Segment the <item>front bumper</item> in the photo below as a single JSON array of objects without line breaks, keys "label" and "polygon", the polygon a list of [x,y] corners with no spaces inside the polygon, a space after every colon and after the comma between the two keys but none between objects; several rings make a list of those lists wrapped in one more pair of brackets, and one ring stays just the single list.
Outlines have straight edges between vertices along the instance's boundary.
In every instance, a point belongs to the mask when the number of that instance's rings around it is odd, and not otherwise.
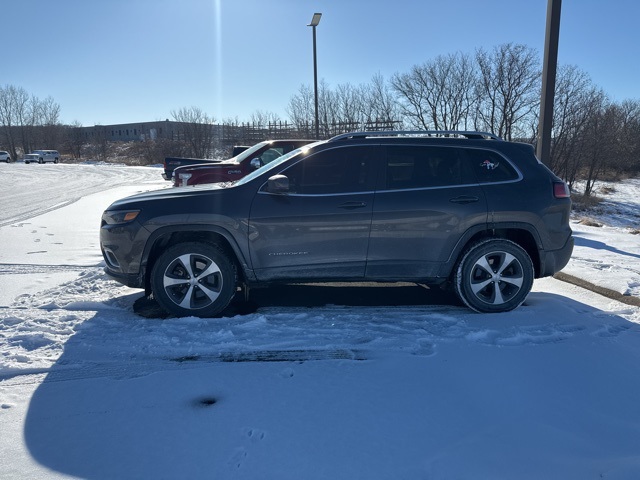
[{"label": "front bumper", "polygon": [[137,274],[125,274],[121,272],[116,272],[107,266],[104,267],[104,271],[109,277],[118,282],[128,287],[133,288],[145,288],[144,275],[143,273]]}]

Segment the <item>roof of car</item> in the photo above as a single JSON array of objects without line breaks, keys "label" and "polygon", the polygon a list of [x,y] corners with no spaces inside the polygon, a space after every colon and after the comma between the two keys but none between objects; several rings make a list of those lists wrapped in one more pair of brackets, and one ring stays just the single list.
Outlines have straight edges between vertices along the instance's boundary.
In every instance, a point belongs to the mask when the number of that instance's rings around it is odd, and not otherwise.
[{"label": "roof of car", "polygon": [[502,141],[502,138],[494,134],[486,132],[476,131],[440,130],[419,130],[417,131],[374,131],[352,132],[335,136],[329,139],[328,142],[334,142],[343,140],[387,137],[400,138],[457,138],[477,140],[481,139]]}]

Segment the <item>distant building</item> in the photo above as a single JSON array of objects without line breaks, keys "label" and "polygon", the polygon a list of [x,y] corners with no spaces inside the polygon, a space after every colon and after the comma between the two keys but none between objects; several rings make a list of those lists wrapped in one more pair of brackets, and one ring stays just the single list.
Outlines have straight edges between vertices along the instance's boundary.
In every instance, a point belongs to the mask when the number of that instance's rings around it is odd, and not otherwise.
[{"label": "distant building", "polygon": [[[79,127],[84,137],[88,141],[94,138],[100,138],[110,141],[138,141],[164,139],[171,140],[179,140],[185,138],[185,132],[189,124],[182,123],[168,120],[160,121],[120,124],[108,125],[97,125],[89,127]],[[218,125],[213,125],[214,131],[216,131],[222,127]]]}]

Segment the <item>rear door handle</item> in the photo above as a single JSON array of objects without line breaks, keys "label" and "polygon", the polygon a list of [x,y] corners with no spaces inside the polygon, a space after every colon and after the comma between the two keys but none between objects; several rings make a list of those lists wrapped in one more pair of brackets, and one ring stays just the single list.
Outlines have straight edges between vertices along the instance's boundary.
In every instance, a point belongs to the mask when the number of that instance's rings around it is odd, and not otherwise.
[{"label": "rear door handle", "polygon": [[347,202],[338,206],[338,208],[345,209],[349,210],[354,209],[366,207],[366,202]]},{"label": "rear door handle", "polygon": [[474,196],[469,196],[463,195],[450,199],[450,202],[461,204],[465,204],[477,202],[479,201],[479,198]]}]

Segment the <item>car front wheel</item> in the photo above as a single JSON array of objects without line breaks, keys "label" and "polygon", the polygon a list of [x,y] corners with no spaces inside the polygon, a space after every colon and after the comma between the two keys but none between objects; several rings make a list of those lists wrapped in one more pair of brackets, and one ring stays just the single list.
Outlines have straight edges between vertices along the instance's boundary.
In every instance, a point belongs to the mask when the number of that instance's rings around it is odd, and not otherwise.
[{"label": "car front wheel", "polygon": [[200,242],[190,242],[169,247],[157,260],[151,272],[151,286],[154,297],[160,306],[173,315],[180,317],[186,316],[213,317],[218,316],[228,305],[236,292],[237,276],[235,265],[221,249],[214,245]]},{"label": "car front wheel", "polygon": [[522,304],[532,288],[534,276],[534,271],[532,261],[525,250],[514,242],[503,239],[489,239],[475,244],[465,251],[455,273],[455,289],[458,296],[468,307],[478,312],[488,313],[510,311]]}]

